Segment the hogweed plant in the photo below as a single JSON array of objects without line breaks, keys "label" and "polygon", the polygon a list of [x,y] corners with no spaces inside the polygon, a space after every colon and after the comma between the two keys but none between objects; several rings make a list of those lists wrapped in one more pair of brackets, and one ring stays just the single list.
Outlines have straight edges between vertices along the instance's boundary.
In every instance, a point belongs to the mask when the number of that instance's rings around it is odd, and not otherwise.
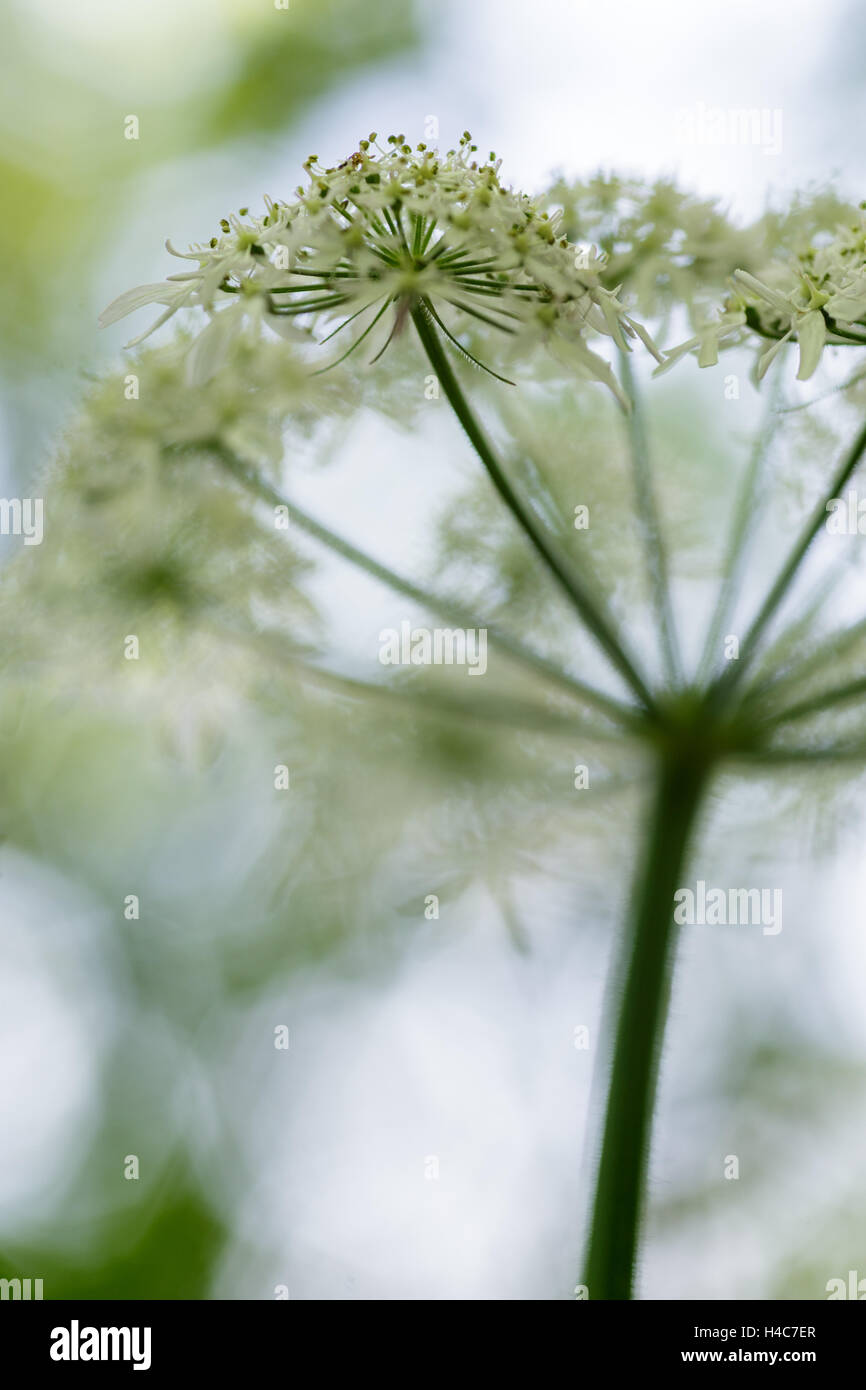
[{"label": "hogweed plant", "polygon": [[[654,787],[615,979],[606,1093],[582,1286],[591,1299],[629,1299],[633,1292],[659,1064],[677,945],[675,901],[703,809],[722,769],[863,767],[866,730],[840,740],[820,717],[866,697],[866,677],[846,673],[866,632],[866,619],[830,630],[811,646],[805,620],[780,624],[787,598],[866,450],[865,423],[837,463],[823,464],[821,491],[744,631],[730,632],[747,568],[768,453],[786,415],[773,407],[755,445],[732,516],[721,584],[697,661],[688,658],[678,622],[667,533],[632,353],[650,354],[658,375],[689,355],[710,368],[727,347],[755,342],[757,382],[780,357],[776,386],[786,378],[786,347],[796,349],[798,379],[812,378],[826,350],[866,346],[866,217],[824,193],[736,229],[720,209],[662,182],[651,188],[602,176],[574,186],[561,179],[536,201],[504,185],[497,156],[482,157],[467,133],[445,154],[395,135],[381,145],[374,134],[333,168],[311,156],[294,197],[224,219],[218,235],[180,255],[185,267],[162,283],[125,292],[103,314],[104,325],[150,303],[161,307],[154,329],[181,310],[196,310],[193,328],[154,353],[168,391],[186,401],[187,426],[169,435],[150,424],[158,449],[178,468],[203,460],[273,507],[289,507],[293,525],[391,589],[489,640],[554,688],[566,706],[505,698],[475,701],[470,716],[520,727],[565,729],[640,742],[651,757]],[[419,347],[499,499],[616,677],[614,694],[464,605],[406,578],[294,504],[280,490],[279,463],[286,417],[353,410],[387,365],[391,390]],[[545,471],[515,467],[493,444],[473,398],[590,378],[614,396],[628,443],[646,575],[647,615],[658,642],[658,662],[633,651],[610,593],[602,590],[580,556],[580,535],[553,523]],[[461,717],[464,701],[439,690],[426,695],[392,689],[391,696]],[[213,380],[232,381],[229,406],[197,420],[197,405]],[[328,371],[361,358],[374,369],[356,373],[357,401]],[[314,671],[358,699],[384,686]],[[682,342],[664,353],[655,342],[686,320],[690,326]],[[847,674],[835,681],[822,675],[833,664]],[[820,594],[809,617],[823,614]]]}]

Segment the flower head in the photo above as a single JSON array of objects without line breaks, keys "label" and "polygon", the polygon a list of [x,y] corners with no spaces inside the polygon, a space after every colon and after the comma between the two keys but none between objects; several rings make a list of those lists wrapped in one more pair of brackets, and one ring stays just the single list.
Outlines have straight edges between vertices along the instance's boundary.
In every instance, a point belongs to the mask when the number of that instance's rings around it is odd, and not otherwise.
[{"label": "flower head", "polygon": [[211,316],[193,351],[192,377],[203,380],[216,369],[243,317],[292,335],[326,327],[322,343],[347,330],[351,340],[339,361],[370,338],[377,358],[401,331],[412,309],[420,305],[459,352],[473,356],[455,335],[471,323],[523,343],[537,337],[620,394],[609,364],[586,345],[589,331],[610,337],[624,350],[637,335],[659,357],[647,334],[628,314],[615,288],[603,283],[604,257],[597,250],[574,246],[562,232],[560,216],[501,184],[496,155],[480,160],[467,132],[457,147],[443,155],[421,144],[412,149],[402,135],[390,136],[384,149],[373,134],[339,166],[325,168],[314,155],[305,164],[307,180],[290,203],[267,202],[263,216],[251,219],[247,210],[221,223],[221,235],[183,254],[196,265],[161,284],[130,291],[108,307],[100,321],[107,324],[150,301],[166,306],[155,327],[181,307],[199,305]]},{"label": "flower head", "polygon": [[806,380],[816,371],[825,345],[866,345],[866,218],[861,214],[858,219],[839,226],[831,237],[819,233],[784,260],[776,260],[755,274],[741,268],[733,271],[732,290],[717,318],[667,356],[660,372],[691,350],[698,349],[700,366],[716,362],[720,343],[732,339],[741,340],[749,330],[763,341],[756,372],[760,380],[785,343],[796,341],[799,348],[798,380]]},{"label": "flower head", "polygon": [[547,193],[544,206],[561,209],[563,225],[571,237],[599,245],[606,258],[601,276],[603,284],[624,286],[634,297],[640,313],[651,318],[666,318],[673,308],[685,307],[692,317],[700,320],[702,304],[723,289],[736,266],[752,264],[765,243],[759,227],[736,228],[716,201],[697,198],[667,178],[650,183],[600,171],[585,181],[571,182],[559,177]]}]

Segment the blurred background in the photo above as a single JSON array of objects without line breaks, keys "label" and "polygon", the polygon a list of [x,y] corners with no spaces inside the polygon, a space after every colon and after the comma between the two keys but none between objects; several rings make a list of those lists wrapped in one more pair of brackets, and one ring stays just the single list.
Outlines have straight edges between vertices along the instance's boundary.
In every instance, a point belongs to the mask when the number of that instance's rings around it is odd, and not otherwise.
[{"label": "blurred background", "polygon": [[[262,519],[204,468],[167,479],[153,470],[146,388],[136,424],[117,409],[129,323],[96,333],[97,312],[120,291],[174,271],[162,244],[205,240],[232,209],[291,194],[310,152],[338,162],[372,129],[424,140],[433,118],[447,147],[466,129],[504,157],[504,180],[531,192],[603,169],[647,179],[671,176],[743,221],[829,182],[856,204],[866,188],[861,129],[866,23],[856,4],[772,0],[713,9],[675,0],[653,4],[421,0],[187,0],[183,5],[112,0],[3,0],[0,115],[5,202],[0,350],[0,489],[5,497],[46,495],[45,544],[0,537],[5,582],[0,607],[0,1277],[43,1278],[46,1298],[567,1299],[578,1279],[606,973],[637,852],[648,768],[631,744],[441,718],[300,677],[299,652],[350,678],[379,680],[378,633],[418,611],[301,538],[263,539]],[[658,1299],[823,1298],[828,1279],[866,1272],[862,810],[857,782],[731,775],[715,788],[692,878],[784,889],[785,929],[774,938],[735,928],[693,928],[685,937],[666,1048],[641,1293]],[[384,367],[375,394],[361,367],[307,389],[274,353],[256,381],[264,443],[292,498],[391,566],[462,597],[588,677],[612,684],[491,499],[445,406],[424,410],[422,360]],[[763,411],[742,354],[712,373],[687,365],[651,389],[650,418],[674,547],[679,617],[693,654],[725,545],[725,518]],[[591,561],[614,580],[616,608],[650,661],[621,422],[599,389],[526,392],[502,408],[481,380],[477,391],[544,472],[566,518],[577,501],[592,506]],[[760,586],[863,408],[863,394],[788,416],[770,468],[753,584]],[[699,133],[710,108],[758,108],[772,117],[765,144],[709,143]],[[231,636],[248,612],[268,613],[287,640],[286,656]],[[863,599],[855,549],[820,630]],[[849,358],[804,387],[790,381],[787,405],[802,405],[854,369]],[[491,656],[490,687],[540,697],[540,687]],[[160,427],[180,432],[192,403],[170,399]],[[76,423],[81,400],[107,370],[90,425]],[[142,386],[159,390],[159,360],[143,357]],[[122,660],[128,633],[140,635],[143,660]],[[590,768],[590,791],[574,790],[575,765]]]}]

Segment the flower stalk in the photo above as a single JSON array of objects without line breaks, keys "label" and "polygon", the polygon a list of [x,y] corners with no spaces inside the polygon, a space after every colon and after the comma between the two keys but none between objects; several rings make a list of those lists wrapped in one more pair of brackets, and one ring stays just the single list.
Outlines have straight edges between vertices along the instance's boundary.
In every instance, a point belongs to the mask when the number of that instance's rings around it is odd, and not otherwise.
[{"label": "flower stalk", "polygon": [[717,682],[716,691],[719,695],[733,688],[743,676],[767,627],[786,597],[808,552],[826,520],[828,503],[839,496],[860,463],[866,449],[866,425],[864,423],[843,459],[827,490],[815,507],[811,516],[750,627],[741,645],[739,660],[730,664],[723,677]]},{"label": "flower stalk", "polygon": [[586,586],[560,554],[532,508],[519,496],[504,472],[462,390],[441,342],[435,325],[423,302],[418,300],[412,307],[411,314],[418,336],[448,401],[500,496],[579,614],[587,628],[645,708],[651,711],[654,707],[653,697],[606,615]]},{"label": "flower stalk", "polygon": [[672,687],[682,683],[682,663],[670,590],[668,551],[663,535],[652,474],[648,444],[641,405],[629,353],[619,350],[622,385],[631,407],[626,416],[639,523],[645,555],[652,599],[656,616],[666,676]]},{"label": "flower stalk", "polygon": [[429,591],[369,555],[291,502],[260,473],[253,470],[217,440],[209,440],[202,446],[248,489],[273,505],[288,506],[295,525],[336,554],[392,590],[466,628],[485,627],[491,641],[518,663],[542,676],[556,686],[605,714],[619,726],[631,727],[635,721],[635,710],[567,672],[559,666],[505,632],[478,618],[452,599]]},{"label": "flower stalk", "polygon": [[662,1039],[667,1015],[677,934],[673,918],[673,900],[686,860],[697,817],[711,776],[711,767],[689,751],[671,749],[662,756],[645,844],[645,851],[635,887],[631,921],[617,980],[620,1003],[614,1031],[610,1077],[583,1282],[592,1300],[628,1300],[632,1297]]},{"label": "flower stalk", "polygon": [[[306,181],[288,201],[266,200],[264,214],[222,218],[219,235],[180,254],[183,271],[120,295],[101,316],[106,325],[151,303],[161,307],[155,328],[180,311],[198,310],[201,332],[181,339],[186,388],[160,419],[163,454],[209,455],[253,495],[276,506],[289,504],[259,465],[262,439],[277,441],[269,457],[277,465],[288,403],[305,415],[310,392],[328,392],[320,378],[357,353],[344,381],[360,367],[360,348],[376,364],[411,322],[443,392],[502,501],[628,690],[620,699],[596,689],[507,633],[489,628],[490,638],[514,660],[605,718],[585,725],[581,713],[505,697],[469,700],[433,691],[419,700],[399,689],[313,667],[282,633],[232,629],[230,635],[333,691],[407,711],[601,738],[639,737],[656,758],[654,794],[614,986],[608,1085],[583,1279],[593,1300],[630,1299],[633,1293],[660,1058],[676,956],[675,896],[714,771],[727,756],[759,766],[863,765],[866,742],[781,744],[790,724],[863,699],[866,683],[856,667],[816,694],[802,684],[822,666],[835,663],[863,637],[862,621],[807,648],[813,621],[843,570],[831,573],[811,610],[768,646],[766,640],[826,519],[826,506],[851,479],[866,449],[864,425],[799,535],[741,643],[739,658],[718,673],[717,647],[740,598],[775,420],[772,407],[735,502],[724,575],[695,673],[686,669],[675,620],[669,557],[629,355],[632,341],[639,339],[665,370],[692,352],[702,368],[718,362],[720,347],[757,337],[759,380],[791,342],[799,347],[799,380],[813,376],[826,345],[866,346],[866,210],[844,211],[833,231],[820,209],[773,235],[786,257],[767,256],[761,226],[736,236],[714,205],[691,200],[662,182],[645,199],[621,181],[597,179],[575,193],[563,185],[539,202],[503,184],[495,152],[484,158],[465,131],[457,147],[443,153],[392,134],[383,148],[374,132],[338,165],[306,160]],[[490,346],[511,344],[507,362],[526,361],[542,347],[554,363],[605,385],[626,409],[637,507],[664,679],[645,678],[613,616],[610,602],[571,561],[566,536],[545,511],[541,480],[516,485],[500,461],[459,381],[453,355],[507,382],[463,344],[467,325]],[[458,602],[425,590],[295,506],[290,507],[298,529],[380,583],[466,628],[483,625]],[[677,302],[687,309],[693,336],[664,357],[627,307],[636,293],[638,313],[664,319]],[[250,376],[273,333],[298,344],[293,385],[262,362],[249,391]],[[255,400],[261,429],[238,444],[237,423]],[[705,292],[734,274],[718,314],[708,319]],[[338,357],[308,374],[307,357],[339,337]],[[589,346],[595,336],[607,337],[619,352],[619,373]],[[88,453],[116,458],[116,433],[107,430],[107,446]],[[523,933],[507,900],[502,908],[518,943]],[[189,422],[196,402],[208,424]]]}]

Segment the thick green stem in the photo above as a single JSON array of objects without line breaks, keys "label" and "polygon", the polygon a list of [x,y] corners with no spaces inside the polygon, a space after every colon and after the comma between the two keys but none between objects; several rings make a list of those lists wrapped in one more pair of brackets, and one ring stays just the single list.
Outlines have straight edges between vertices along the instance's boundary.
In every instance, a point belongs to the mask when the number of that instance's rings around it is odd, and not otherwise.
[{"label": "thick green stem", "polygon": [[616,1021],[608,1094],[583,1283],[591,1300],[629,1300],[632,1295],[660,1053],[667,1012],[676,934],[673,917],[674,895],[681,882],[692,832],[709,777],[708,765],[681,752],[669,751],[662,761],[643,862],[640,868],[634,898],[631,929],[627,937],[619,982],[619,1013]]},{"label": "thick green stem", "polygon": [[432,319],[420,300],[412,308],[411,313],[419,338],[448,401],[502,499],[573,604],[585,624],[617,670],[647,709],[655,708],[652,695],[606,615],[586,586],[558,552],[540,519],[518,494],[503,471],[461,389]]}]

